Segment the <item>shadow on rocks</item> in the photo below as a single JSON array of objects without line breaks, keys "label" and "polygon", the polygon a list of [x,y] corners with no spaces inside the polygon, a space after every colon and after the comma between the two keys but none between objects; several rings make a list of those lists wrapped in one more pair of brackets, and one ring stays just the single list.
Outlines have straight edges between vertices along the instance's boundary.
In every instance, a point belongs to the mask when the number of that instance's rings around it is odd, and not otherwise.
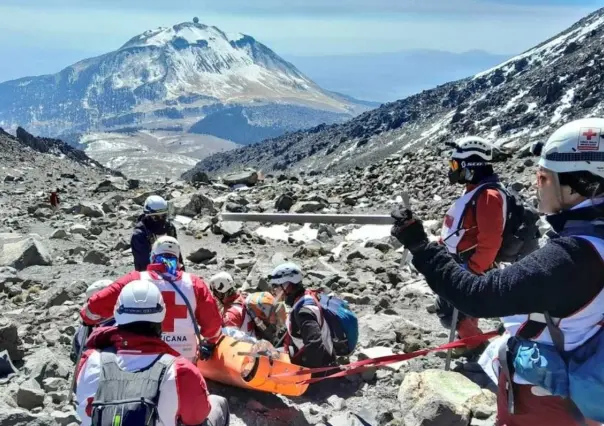
[{"label": "shadow on rocks", "polygon": [[274,394],[259,392],[227,386],[208,381],[208,386],[211,394],[219,395],[228,399],[230,411],[232,415],[241,420],[247,425],[260,426],[305,426],[310,425],[303,412],[296,407],[290,406],[285,402],[285,398]]}]

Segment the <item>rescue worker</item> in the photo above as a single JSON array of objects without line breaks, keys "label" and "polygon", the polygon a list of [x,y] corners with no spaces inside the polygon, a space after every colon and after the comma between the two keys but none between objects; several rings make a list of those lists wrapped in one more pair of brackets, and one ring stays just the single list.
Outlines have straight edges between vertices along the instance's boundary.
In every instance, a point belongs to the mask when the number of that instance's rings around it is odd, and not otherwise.
[{"label": "rescue worker", "polygon": [[121,289],[114,313],[117,327],[103,327],[95,330],[87,341],[88,350],[83,354],[77,369],[77,411],[83,426],[110,425],[133,426],[144,425],[174,426],[179,425],[200,425],[225,426],[229,424],[229,410],[227,400],[222,397],[208,394],[206,383],[196,366],[181,356],[161,339],[163,323],[168,312],[161,293],[156,285],[148,281],[133,280]]},{"label": "rescue worker", "polygon": [[278,332],[285,325],[286,311],[284,306],[276,301],[272,294],[265,292],[260,292],[244,295],[235,289],[233,277],[228,272],[220,272],[210,277],[209,284],[214,296],[223,305],[223,326],[241,331],[257,340],[265,340],[276,345],[279,336]]},{"label": "rescue worker", "polygon": [[236,289],[234,281],[232,277],[228,272],[222,271],[212,276],[209,281],[209,286],[215,299],[219,302],[222,307],[222,323],[224,327],[231,327],[241,329],[244,319],[243,307],[245,302],[245,297]]},{"label": "rescue worker", "polygon": [[[476,274],[483,274],[494,266],[495,259],[502,244],[506,213],[505,204],[505,196],[500,190],[493,188],[481,189],[486,185],[500,182],[492,167],[493,146],[483,138],[471,136],[461,139],[453,144],[453,150],[449,164],[449,181],[453,184],[460,184],[464,186],[464,193],[447,211],[443,223],[440,241],[465,269]],[[459,339],[481,334],[477,319],[459,311],[456,329]],[[438,295],[435,306],[442,325],[448,329],[452,328],[454,306]],[[485,345],[477,345],[466,351],[462,348],[453,352],[459,355],[463,354],[481,353]],[[475,208],[467,208],[470,202],[475,203]]]},{"label": "rescue worker", "polygon": [[51,192],[51,194],[49,198],[49,202],[53,210],[58,210],[60,203],[60,199],[58,194],[59,190],[57,188],[56,190]]},{"label": "rescue worker", "polygon": [[[504,269],[495,269],[484,275],[476,275],[464,269],[443,245],[429,243],[421,221],[401,205],[391,212],[395,222],[391,232],[413,255],[413,264],[424,277],[432,290],[468,314],[478,318],[501,317],[506,333],[491,344],[483,357],[492,352],[496,356],[480,365],[498,381],[498,426],[526,426],[530,425],[571,426],[582,424],[598,424],[588,421],[580,422],[570,402],[528,382],[516,373],[504,374],[509,363],[500,364],[501,355],[510,360],[516,356],[513,343],[519,338],[558,348],[561,340],[563,351],[571,351],[580,347],[601,330],[604,307],[604,275],[602,271],[604,248],[604,234],[596,232],[604,218],[604,118],[588,118],[570,122],[554,132],[545,144],[537,144],[533,153],[540,156],[536,178],[540,210],[557,234],[542,247]],[[556,322],[545,320],[547,312]]]},{"label": "rescue worker", "polygon": [[316,299],[309,290],[305,288],[302,282],[303,276],[301,269],[298,265],[289,262],[277,266],[271,273],[268,278],[277,301],[283,300],[291,309],[286,320],[287,334],[285,344],[286,349],[291,353],[293,351],[291,359],[294,364],[311,368],[335,365],[335,353],[329,325],[323,318],[321,309]]},{"label": "rescue worker", "polygon": [[[160,289],[167,308],[166,316],[162,326],[163,333],[162,338],[182,356],[193,361],[196,357],[199,348],[201,360],[210,358],[215,345],[221,336],[221,318],[216,302],[206,284],[201,278],[183,271],[179,267],[180,248],[177,240],[171,237],[164,236],[157,239],[152,248],[151,263],[144,272],[134,271],[120,278],[108,287],[91,297],[80,313],[85,324],[94,325],[113,315],[113,308],[123,287],[132,281],[143,279],[151,281]],[[196,327],[198,323],[203,339],[198,349],[197,345]]]},{"label": "rescue worker", "polygon": [[[72,350],[70,354],[71,360],[75,363],[80,353],[80,351],[86,340],[88,331],[90,327],[84,325],[80,325],[74,336],[72,344]],[[108,279],[103,279],[96,281],[89,286],[86,291],[86,300],[88,300],[95,294],[112,284],[113,281]],[[104,326],[114,325],[114,320],[111,319],[100,325]]]},{"label": "rescue worker", "polygon": [[[131,239],[131,247],[134,260],[134,269],[137,271],[145,271],[150,262],[151,249],[153,244],[159,236],[167,235],[177,239],[177,234],[175,226],[168,219],[168,204],[165,199],[156,195],[152,195],[147,198],[144,204],[143,210],[143,214],[137,219]],[[181,255],[179,261],[184,265]]]}]

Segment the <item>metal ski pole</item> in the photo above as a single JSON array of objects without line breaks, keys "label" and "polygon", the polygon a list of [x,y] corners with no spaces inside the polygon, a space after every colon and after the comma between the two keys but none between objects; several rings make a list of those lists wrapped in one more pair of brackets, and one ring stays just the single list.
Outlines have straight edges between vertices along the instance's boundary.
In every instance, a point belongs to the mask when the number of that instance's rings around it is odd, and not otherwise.
[{"label": "metal ski pole", "polygon": [[[449,343],[452,343],[455,339],[456,329],[459,312],[457,308],[454,308],[453,310],[451,327],[450,330],[449,339]],[[447,350],[447,351],[445,367],[445,371],[449,371],[450,369],[450,365],[452,354],[452,350],[451,348]]]}]

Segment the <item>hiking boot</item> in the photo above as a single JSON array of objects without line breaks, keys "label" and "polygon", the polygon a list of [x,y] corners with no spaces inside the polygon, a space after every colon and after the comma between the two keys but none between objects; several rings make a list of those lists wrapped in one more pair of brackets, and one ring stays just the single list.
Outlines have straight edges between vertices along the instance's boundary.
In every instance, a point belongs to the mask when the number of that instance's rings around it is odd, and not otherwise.
[{"label": "hiking boot", "polygon": [[[458,322],[456,330],[457,330],[457,338],[460,339],[466,338],[482,334],[482,330],[478,326],[478,319],[467,317]],[[463,356],[469,359],[473,359],[483,353],[487,346],[486,343],[478,343],[480,344],[453,349],[452,354],[453,357],[458,358]]]}]

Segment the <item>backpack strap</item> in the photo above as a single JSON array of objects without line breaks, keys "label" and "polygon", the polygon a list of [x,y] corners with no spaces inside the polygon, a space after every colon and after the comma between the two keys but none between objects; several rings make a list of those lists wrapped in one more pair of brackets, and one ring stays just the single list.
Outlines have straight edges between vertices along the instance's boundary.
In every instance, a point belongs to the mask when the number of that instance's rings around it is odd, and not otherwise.
[{"label": "backpack strap", "polygon": [[199,340],[200,344],[202,341],[201,333],[195,317],[195,315],[190,303],[187,298],[184,294],[181,289],[180,290],[173,281],[164,278],[181,297],[185,304],[191,317],[191,322],[192,320],[194,330],[196,335]]},{"label": "backpack strap", "polygon": [[[475,190],[475,192],[472,196],[468,202],[464,207],[461,218],[458,225],[458,231],[462,229],[464,220],[468,209],[471,207],[475,218],[477,214],[477,205],[478,199],[484,190],[493,189],[499,190],[506,199],[510,196],[507,191],[500,182],[488,182],[478,186]],[[507,200],[503,200],[506,202],[506,208],[507,206]],[[507,211],[506,213],[506,219],[507,217]]]},{"label": "backpack strap", "polygon": [[298,303],[295,305],[298,307],[295,307],[294,311],[297,315],[299,311],[304,305],[303,302],[305,296],[309,296],[314,300],[319,312],[319,319],[321,328],[323,327],[324,321],[324,316],[322,307],[320,303],[320,302],[316,296],[316,292],[312,291],[313,290],[308,290],[302,297]]}]

